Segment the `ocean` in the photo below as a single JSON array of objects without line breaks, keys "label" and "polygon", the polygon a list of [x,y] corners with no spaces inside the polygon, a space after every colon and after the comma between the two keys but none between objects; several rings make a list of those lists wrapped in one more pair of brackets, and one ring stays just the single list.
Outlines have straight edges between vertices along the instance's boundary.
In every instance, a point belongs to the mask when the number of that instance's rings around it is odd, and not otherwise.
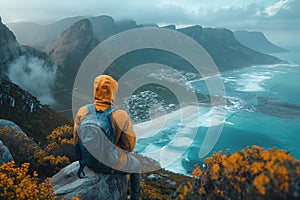
[{"label": "ocean", "polygon": [[[273,54],[282,59],[290,62],[290,64],[274,65],[262,65],[243,68],[221,74],[221,77],[225,86],[226,94],[229,104],[224,109],[226,109],[226,119],[220,136],[216,144],[206,157],[217,151],[222,150],[224,153],[228,147],[232,153],[247,146],[258,145],[267,148],[287,149],[295,157],[300,160],[300,55],[300,51]],[[206,123],[214,115],[208,107],[199,109],[199,114],[187,116],[188,120],[193,120],[198,117],[199,122],[197,128],[197,132],[195,136],[192,140],[187,142],[183,141],[181,145],[185,147],[186,151],[180,154],[180,157],[170,164],[163,168],[178,173],[189,175],[194,168],[195,164],[201,165],[205,158],[199,158],[198,154],[209,126],[213,126],[216,124]],[[163,130],[149,138],[138,138],[135,150],[146,155],[152,152],[158,152],[170,145],[178,133],[179,127],[184,125],[177,120],[171,121]],[[188,83],[196,90],[208,94],[204,80],[194,80]],[[174,156],[170,153],[170,157]],[[157,157],[153,156],[154,160]]]}]

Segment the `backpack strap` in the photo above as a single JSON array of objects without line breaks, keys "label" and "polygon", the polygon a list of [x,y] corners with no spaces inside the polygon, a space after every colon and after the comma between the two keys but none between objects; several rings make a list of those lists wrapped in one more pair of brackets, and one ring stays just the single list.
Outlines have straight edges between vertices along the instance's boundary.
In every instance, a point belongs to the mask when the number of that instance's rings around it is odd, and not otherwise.
[{"label": "backpack strap", "polygon": [[96,109],[94,105],[95,104],[87,104],[86,107],[89,115],[90,114],[96,114]]},{"label": "backpack strap", "polygon": [[[82,162],[82,157],[80,148],[78,146],[77,152],[79,159],[79,164],[80,166],[78,170],[77,175],[80,179],[85,178],[85,174],[84,169],[86,165],[87,164]],[[86,107],[88,111],[88,114],[86,115],[96,115],[96,113],[95,106],[92,104],[87,104]]]},{"label": "backpack strap", "polygon": [[78,170],[77,175],[80,179],[85,178],[85,172],[83,170],[86,165],[85,163],[84,165],[80,159],[79,162],[80,166]]}]

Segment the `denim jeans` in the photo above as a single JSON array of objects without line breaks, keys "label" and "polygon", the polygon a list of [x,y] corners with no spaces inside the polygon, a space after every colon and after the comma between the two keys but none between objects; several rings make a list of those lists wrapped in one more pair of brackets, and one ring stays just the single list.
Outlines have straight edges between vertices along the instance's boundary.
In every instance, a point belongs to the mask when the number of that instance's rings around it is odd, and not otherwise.
[{"label": "denim jeans", "polygon": [[130,175],[130,182],[131,186],[130,193],[130,199],[133,200],[139,200],[140,198],[140,187],[141,173],[141,169],[139,160],[130,155],[128,155],[127,158],[127,162],[121,171],[128,172]]}]

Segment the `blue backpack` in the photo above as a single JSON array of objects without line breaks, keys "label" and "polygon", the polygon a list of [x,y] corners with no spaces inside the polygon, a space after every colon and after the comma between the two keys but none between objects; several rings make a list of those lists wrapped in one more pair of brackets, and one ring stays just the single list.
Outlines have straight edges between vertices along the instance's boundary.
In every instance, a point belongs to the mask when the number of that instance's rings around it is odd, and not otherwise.
[{"label": "blue backpack", "polygon": [[78,142],[75,146],[78,159],[79,159],[80,167],[77,174],[79,178],[83,178],[85,174],[83,170],[85,166],[87,166],[95,171],[99,171],[109,173],[113,173],[113,168],[109,167],[119,162],[118,152],[116,144],[116,140],[117,134],[111,119],[111,113],[118,108],[112,107],[112,106],[104,111],[97,111],[93,104],[86,105],[88,113],[83,119],[80,124],[76,133],[79,138]]}]

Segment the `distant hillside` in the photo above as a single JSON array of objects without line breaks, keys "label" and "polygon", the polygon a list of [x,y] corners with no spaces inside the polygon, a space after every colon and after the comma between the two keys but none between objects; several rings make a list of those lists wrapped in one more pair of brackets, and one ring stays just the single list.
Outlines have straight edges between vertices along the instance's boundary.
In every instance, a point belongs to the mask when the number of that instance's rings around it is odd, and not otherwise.
[{"label": "distant hillside", "polygon": [[12,30],[21,44],[31,46],[39,49],[43,49],[46,45],[58,36],[63,30],[67,29],[70,25],[83,18],[85,17],[80,17],[67,18],[57,21],[54,22],[48,25],[43,25],[32,22],[21,22],[9,23],[7,24],[8,28]]},{"label": "distant hillside", "polygon": [[265,33],[254,31],[246,31],[241,30],[237,31],[234,31],[234,35],[239,42],[244,45],[259,52],[266,53],[276,53],[285,52],[289,50],[287,50],[281,47],[279,47],[274,44],[268,40],[264,34]]},{"label": "distant hillside", "polygon": [[93,28],[95,38],[100,42],[110,36],[117,33],[131,28],[135,28],[138,26],[134,20],[121,20],[115,22],[113,18],[109,16],[103,15],[101,16],[93,17],[89,17],[79,16],[67,18],[45,25],[38,24],[33,22],[22,22],[8,23],[7,25],[9,29],[13,31],[17,39],[22,45],[26,45],[34,47],[42,50],[60,35],[64,31],[70,27],[75,23],[83,19],[89,19],[93,25],[94,29]]},{"label": "distant hillside", "polygon": [[224,28],[203,28],[200,26],[193,26],[182,29],[177,30],[188,35],[194,39],[201,44],[210,55],[213,59],[220,71],[232,70],[236,68],[262,64],[274,64],[284,62],[273,56],[267,55],[253,50],[244,46],[235,38],[233,33],[231,30]]},{"label": "distant hillside", "polygon": [[[272,64],[281,62],[279,59],[262,54],[251,50],[248,45],[246,49],[235,37],[235,34],[239,34],[237,31],[234,35],[229,29],[209,28],[203,28],[198,25],[189,27],[182,29],[177,29],[174,25],[166,26],[166,28],[176,30],[188,35],[205,47],[205,48],[212,57],[221,71],[228,70],[238,67],[260,64]],[[53,57],[51,50],[56,51],[56,56],[53,60],[57,63],[57,57],[63,57],[72,55],[68,51],[57,51],[60,49],[59,44],[66,46],[64,42],[68,41],[68,45],[71,46],[72,39],[67,40],[67,37],[72,37],[73,40],[75,34],[70,34],[72,24],[85,18],[89,20],[92,26],[89,27],[93,33],[92,38],[100,42],[117,33],[134,28],[149,26],[158,26],[154,24],[139,25],[133,20],[127,20],[115,21],[112,17],[103,15],[105,16],[91,17],[79,17],[67,18],[48,25],[39,25],[40,28],[36,29],[36,34],[43,35],[40,37],[48,38],[43,40],[43,42],[34,38],[35,37],[29,38],[23,41],[27,44],[34,42],[38,46],[46,46],[45,51]],[[24,35],[32,35],[28,32],[33,29],[26,29],[27,25],[22,22],[7,25],[16,33],[18,39]],[[72,64],[79,67],[81,62],[75,60],[73,63],[68,62],[68,65]],[[159,58],[165,65],[164,61],[174,57],[171,56],[169,57]],[[181,65],[176,58],[172,64]],[[42,26],[44,30],[49,30],[49,33],[40,31]],[[131,61],[129,62],[126,60],[129,66],[132,61],[135,62],[130,55]],[[133,57],[141,61],[141,53],[138,57]],[[84,56],[87,53],[83,53],[80,57]],[[58,52],[61,52],[62,55],[58,55]],[[151,56],[153,57],[153,53],[151,52]],[[58,35],[63,33],[64,36],[60,35]],[[65,37],[66,41],[62,40]],[[145,60],[149,60],[146,57]]]},{"label": "distant hillside", "polygon": [[0,119],[4,119],[12,121],[19,125],[21,129],[31,137],[37,142],[41,142],[45,140],[47,135],[57,127],[66,124],[72,124],[71,120],[67,119],[51,110],[47,106],[41,105],[39,101],[33,96],[29,93],[7,80],[0,78]]}]

